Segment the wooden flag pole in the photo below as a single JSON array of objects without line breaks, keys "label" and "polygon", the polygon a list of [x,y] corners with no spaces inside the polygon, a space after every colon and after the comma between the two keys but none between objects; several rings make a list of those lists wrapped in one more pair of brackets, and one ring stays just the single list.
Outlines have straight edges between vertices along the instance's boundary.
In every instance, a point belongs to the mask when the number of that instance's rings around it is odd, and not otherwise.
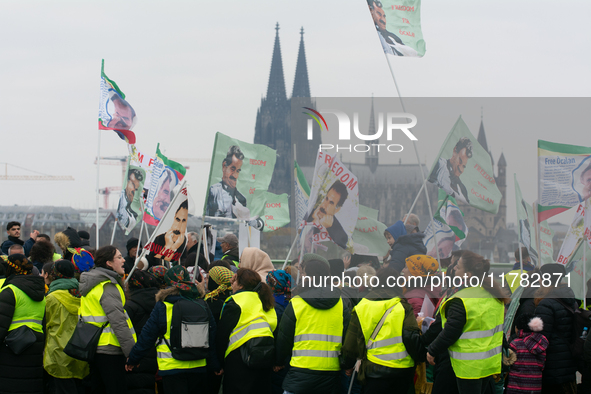
[{"label": "wooden flag pole", "polygon": [[97,162],[96,185],[96,242],[95,246],[98,250],[100,246],[99,239],[99,191],[100,185],[99,187],[100,171],[100,158],[101,136],[101,130],[98,130],[97,158]]}]

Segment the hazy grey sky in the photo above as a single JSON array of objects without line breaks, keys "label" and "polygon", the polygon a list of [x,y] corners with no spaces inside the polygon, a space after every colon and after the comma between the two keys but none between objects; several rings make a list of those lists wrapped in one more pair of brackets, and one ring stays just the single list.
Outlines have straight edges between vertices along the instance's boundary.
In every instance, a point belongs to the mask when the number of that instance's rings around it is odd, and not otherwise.
[{"label": "hazy grey sky", "polygon": [[[394,84],[364,0],[283,1],[255,0],[247,2],[143,1],[1,1],[0,5],[0,76],[4,84],[0,92],[0,160],[47,174],[75,176],[75,182],[1,182],[0,205],[70,205],[76,208],[95,208],[98,93],[101,61],[104,57],[106,74],[118,83],[137,112],[137,147],[145,153],[154,153],[157,141],[170,157],[210,157],[216,130],[248,142],[253,140],[256,111],[267,86],[276,22],[280,22],[280,35],[287,92],[291,93],[301,26],[305,29],[306,52],[312,95],[321,97],[396,96]],[[591,15],[591,2],[585,0],[545,1],[422,1],[422,25],[428,51],[423,59],[393,59],[392,63],[402,95],[418,97],[586,97],[591,92],[589,19]],[[517,171],[524,197],[532,202],[536,197],[536,139],[541,138],[559,142],[589,145],[589,121],[576,128],[557,128],[555,135],[538,135],[535,130],[515,130],[504,126],[484,107],[484,117],[489,145],[496,159],[503,151],[508,161],[508,179]],[[189,163],[190,190],[199,208],[203,204],[209,164]],[[127,155],[127,147],[113,132],[105,131],[102,135],[101,155]],[[451,125],[440,133],[419,138],[429,165]],[[116,166],[102,166],[100,187],[121,185],[121,169]],[[475,135],[481,118],[477,102],[473,113],[462,114]],[[514,221],[515,207],[511,181],[508,193],[508,221]],[[544,113],[550,119],[560,119],[562,113]],[[9,174],[26,174],[19,170],[9,169]],[[118,198],[111,197],[112,208]]]}]

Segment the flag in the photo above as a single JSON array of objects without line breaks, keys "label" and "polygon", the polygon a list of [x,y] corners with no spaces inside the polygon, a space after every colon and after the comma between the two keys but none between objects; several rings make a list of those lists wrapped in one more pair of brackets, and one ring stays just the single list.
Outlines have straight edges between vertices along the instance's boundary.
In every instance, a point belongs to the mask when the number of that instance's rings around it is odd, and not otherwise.
[{"label": "flag", "polygon": [[289,200],[287,194],[277,195],[266,191],[264,214],[264,225],[263,232],[269,232],[274,231],[290,223]]},{"label": "flag", "polygon": [[167,158],[160,150],[158,144],[156,150],[156,159],[153,165],[150,186],[147,194],[143,218],[146,223],[152,225],[157,225],[168,208],[175,194],[178,192],[180,183],[184,178],[186,171],[183,165]]},{"label": "flag", "polygon": [[575,255],[583,242],[584,230],[585,208],[583,204],[579,204],[575,212],[574,217],[561,246],[556,262],[565,265],[567,265],[572,262]]},{"label": "flag", "polygon": [[142,208],[145,186],[150,184],[151,175],[154,162],[154,158],[143,154],[133,145],[128,145],[129,151],[129,156],[127,168],[116,213],[117,221],[120,227],[126,231],[126,236],[141,220]]},{"label": "flag", "polygon": [[173,197],[164,214],[161,218],[150,238],[144,247],[144,253],[148,254],[148,260],[151,265],[159,265],[165,262],[173,264],[180,261],[181,256],[185,249],[187,244],[187,227],[189,215],[194,211],[193,203],[188,193],[185,180],[179,186],[179,192]]},{"label": "flag", "polygon": [[313,242],[317,243],[330,240],[342,248],[354,253],[353,248],[352,237],[358,218],[359,204],[358,200],[359,196],[357,177],[335,157],[326,154],[319,150],[317,157],[307,210],[301,226],[309,224],[313,226]]},{"label": "flag", "polygon": [[554,232],[549,226],[548,221],[544,221],[539,224],[540,244],[540,256],[542,265],[547,264],[555,263],[553,256],[554,251],[553,246],[553,240]]},{"label": "flag", "polygon": [[447,137],[432,167],[428,180],[436,185],[457,201],[465,203],[484,211],[496,214],[500,204],[501,194],[496,184],[490,155],[476,140],[460,116]]},{"label": "flag", "polygon": [[355,226],[355,230],[352,237],[354,253],[358,253],[366,255],[375,255],[379,257],[385,256],[389,252],[390,247],[384,236],[384,232],[387,226],[377,220],[379,211],[359,204],[358,218]]},{"label": "flag", "polygon": [[[591,253],[587,243],[582,241],[582,238],[581,241],[571,255],[565,265],[566,275],[566,279],[563,279],[563,283],[566,283],[573,290],[576,299],[582,299],[586,297],[585,287],[585,283],[591,279],[591,270],[588,263]],[[584,269],[585,262],[587,262],[587,266],[586,270]],[[583,271],[585,271],[586,278],[584,279]]]},{"label": "flag", "polygon": [[538,221],[541,222],[582,203],[591,196],[591,148],[579,146],[555,143],[538,140],[538,172],[539,176],[538,193]]},{"label": "flag", "polygon": [[464,214],[459,208],[454,198],[448,195],[441,189],[439,189],[438,198],[438,208],[434,216],[435,219],[449,227],[453,231],[456,236],[456,241],[466,239],[468,232],[468,228],[464,220]]},{"label": "flag", "polygon": [[[267,190],[273,174],[276,160],[276,151],[264,145],[247,143],[227,136],[218,132],[215,139],[203,215],[213,217],[242,219],[252,222],[256,228],[262,231],[264,227],[264,221],[265,209],[268,198],[277,203],[278,196],[269,196]],[[282,204],[283,207],[289,209],[288,205]]]},{"label": "flag", "polygon": [[[452,252],[460,249],[461,245],[464,241],[464,239],[458,239],[458,237],[451,228],[447,225],[434,218],[433,218],[427,227],[424,232],[425,236],[423,242],[427,249],[427,254],[435,258],[439,257],[440,259],[446,258],[450,257]],[[437,254],[437,249],[439,249],[439,256]]]},{"label": "flag", "polygon": [[534,230],[535,228],[535,221],[534,212],[532,206],[523,199],[520,187],[517,180],[516,174],[514,174],[514,179],[516,202],[516,210],[518,222],[518,240],[520,244],[526,247],[533,264],[538,266],[538,255],[536,243],[536,234]]},{"label": "flag", "polygon": [[426,47],[421,28],[421,20],[420,16],[421,0],[367,0],[368,5],[371,17],[383,49],[386,54],[395,56],[422,57],[425,53]]},{"label": "flag", "polygon": [[298,224],[302,222],[304,218],[307,208],[310,192],[310,188],[308,183],[304,175],[296,161],[294,161],[294,181],[295,209],[296,223]]},{"label": "flag", "polygon": [[114,81],[108,78],[104,71],[104,60],[102,60],[101,70],[100,93],[99,114],[98,125],[100,130],[113,130],[125,141],[129,144],[135,144],[136,140],[135,133],[131,131],[136,122],[136,114],[134,110],[125,99],[125,95]]}]

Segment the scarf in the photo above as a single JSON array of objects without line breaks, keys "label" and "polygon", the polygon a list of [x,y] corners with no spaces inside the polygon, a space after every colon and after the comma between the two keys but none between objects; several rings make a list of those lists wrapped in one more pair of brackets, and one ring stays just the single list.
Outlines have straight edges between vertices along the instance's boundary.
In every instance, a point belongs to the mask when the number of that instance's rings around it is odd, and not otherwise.
[{"label": "scarf", "polygon": [[68,290],[71,295],[77,298],[82,297],[78,289],[79,287],[79,282],[74,278],[60,278],[55,280],[50,283],[49,288],[47,295],[57,290]]},{"label": "scarf", "polygon": [[225,292],[229,289],[231,289],[231,280],[233,273],[225,267],[221,266],[214,266],[209,272],[209,277],[218,284],[217,288],[210,292],[205,296],[205,300],[216,300],[219,295]]},{"label": "scarf", "polygon": [[283,270],[273,270],[267,275],[266,280],[267,284],[271,287],[273,293],[277,295],[284,295],[287,302],[291,299],[291,275]]},{"label": "scarf", "polygon": [[179,289],[181,296],[191,299],[196,299],[200,297],[199,291],[195,284],[191,281],[190,276],[186,268],[180,265],[178,265],[169,269],[166,273],[164,278],[168,286],[175,287]]},{"label": "scarf", "polygon": [[8,236],[8,240],[14,243],[22,246],[24,245],[24,241],[23,241],[18,238],[12,236]]}]

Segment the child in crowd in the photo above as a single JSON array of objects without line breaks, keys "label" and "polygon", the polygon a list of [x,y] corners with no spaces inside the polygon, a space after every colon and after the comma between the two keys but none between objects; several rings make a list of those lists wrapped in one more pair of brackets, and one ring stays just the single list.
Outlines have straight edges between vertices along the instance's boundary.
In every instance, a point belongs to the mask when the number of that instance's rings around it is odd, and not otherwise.
[{"label": "child in crowd", "polygon": [[506,394],[520,394],[541,393],[542,389],[542,372],[544,368],[546,357],[546,350],[548,346],[548,339],[540,333],[543,329],[543,321],[538,317],[534,317],[530,314],[523,314],[516,317],[515,324],[517,336],[510,344],[510,348],[516,355],[516,360],[509,373]]}]

